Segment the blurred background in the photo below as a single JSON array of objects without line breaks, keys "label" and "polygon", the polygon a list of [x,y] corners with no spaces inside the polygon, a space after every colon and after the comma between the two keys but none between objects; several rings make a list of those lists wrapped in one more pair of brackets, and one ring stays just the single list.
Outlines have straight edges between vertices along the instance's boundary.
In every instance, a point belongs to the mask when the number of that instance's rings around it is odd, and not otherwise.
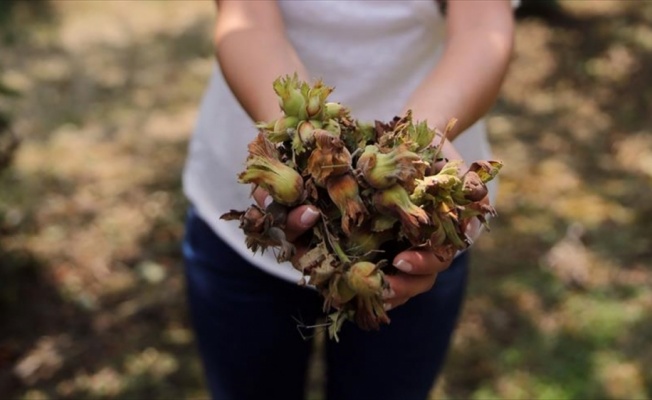
[{"label": "blurred background", "polygon": [[[213,63],[211,36],[215,13],[212,1],[0,1],[0,398],[5,399],[72,399],[201,398],[207,395],[186,312],[180,249],[186,203],[180,191],[180,175],[198,104]],[[652,397],[652,98],[652,2],[612,0],[525,0],[518,22],[514,60],[500,98],[487,120],[497,157],[505,161],[497,207],[500,216],[476,246],[468,298],[447,367],[431,398],[574,399],[581,398],[642,399]],[[320,363],[314,361],[309,384],[310,399],[321,399]]]}]

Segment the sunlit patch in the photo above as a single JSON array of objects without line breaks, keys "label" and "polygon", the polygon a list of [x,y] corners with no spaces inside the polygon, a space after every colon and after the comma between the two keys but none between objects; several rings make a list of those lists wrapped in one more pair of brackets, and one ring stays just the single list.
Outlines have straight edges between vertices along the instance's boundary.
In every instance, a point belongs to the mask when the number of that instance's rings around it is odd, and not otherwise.
[{"label": "sunlit patch", "polygon": [[616,158],[619,167],[623,170],[631,172],[645,174],[648,178],[652,178],[652,132],[640,132],[624,138],[615,144]]},{"label": "sunlit patch", "polygon": [[616,352],[606,350],[596,353],[593,358],[594,365],[597,371],[600,383],[609,398],[618,399],[644,399],[648,398],[645,386],[645,379],[641,367],[638,363],[623,360],[623,357]]}]

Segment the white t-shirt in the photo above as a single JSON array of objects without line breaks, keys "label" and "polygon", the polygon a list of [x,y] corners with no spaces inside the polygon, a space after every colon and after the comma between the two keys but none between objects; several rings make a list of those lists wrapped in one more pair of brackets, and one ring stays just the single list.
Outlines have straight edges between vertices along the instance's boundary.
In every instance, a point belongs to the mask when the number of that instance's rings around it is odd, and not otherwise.
[{"label": "white t-shirt", "polygon": [[[413,0],[381,1],[362,0],[348,1],[337,0],[329,1],[279,0],[279,4],[285,21],[288,36],[312,78],[322,78],[326,84],[336,88],[328,99],[346,104],[357,119],[364,121],[382,120],[387,121],[400,114],[410,95],[437,62],[443,42],[444,20],[435,1]],[[254,254],[245,246],[245,238],[236,221],[220,221],[220,216],[231,209],[244,210],[254,201],[250,198],[250,186],[238,183],[237,176],[244,168],[248,143],[258,134],[253,122],[241,107],[226,83],[217,64],[202,101],[183,176],[184,192],[199,214],[224,241],[251,263],[272,274],[297,283],[301,276],[289,263],[278,264],[270,248],[264,255]],[[459,135],[454,144],[467,163],[491,157],[483,120]],[[495,187],[490,187],[490,193],[495,194]]]}]

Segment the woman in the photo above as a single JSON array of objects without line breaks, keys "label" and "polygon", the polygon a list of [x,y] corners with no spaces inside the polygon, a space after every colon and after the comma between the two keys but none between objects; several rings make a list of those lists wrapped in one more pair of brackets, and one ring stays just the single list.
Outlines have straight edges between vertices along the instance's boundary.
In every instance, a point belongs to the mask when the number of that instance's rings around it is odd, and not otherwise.
[{"label": "woman", "polygon": [[[251,204],[249,188],[237,182],[237,174],[242,170],[248,144],[255,135],[254,122],[275,120],[280,113],[272,82],[278,77],[297,73],[302,80],[311,82],[318,78],[336,89],[329,99],[346,104],[358,120],[388,120],[411,108],[415,120],[427,120],[430,126],[442,129],[452,116],[459,120],[456,131],[450,133],[444,151],[447,158],[469,161],[490,158],[482,117],[494,102],[508,66],[512,48],[513,20],[510,0],[451,0],[446,6],[445,17],[435,1],[412,0],[394,1],[317,1],[295,0],[259,1],[217,0],[218,13],[215,35],[218,62],[201,107],[184,174],[184,190],[191,203],[184,246],[191,311],[211,393],[215,399],[299,399],[303,397],[307,364],[312,344],[304,339],[296,327],[312,325],[321,314],[321,303],[315,291],[295,285],[300,275],[289,265],[279,265],[270,254],[254,256],[244,243],[244,236],[235,223],[220,221],[218,217],[232,208],[241,209]],[[340,343],[326,343],[326,391],[328,399],[425,399],[443,362],[464,294],[468,257],[465,253],[448,262],[441,262],[429,251],[404,251],[392,260],[400,272],[388,278],[391,289],[384,296],[392,323],[376,332],[365,332],[348,323],[340,333]],[[286,235],[294,239],[314,224],[319,214],[309,206],[298,206],[289,213]],[[257,202],[265,203],[265,194],[257,191]]]}]

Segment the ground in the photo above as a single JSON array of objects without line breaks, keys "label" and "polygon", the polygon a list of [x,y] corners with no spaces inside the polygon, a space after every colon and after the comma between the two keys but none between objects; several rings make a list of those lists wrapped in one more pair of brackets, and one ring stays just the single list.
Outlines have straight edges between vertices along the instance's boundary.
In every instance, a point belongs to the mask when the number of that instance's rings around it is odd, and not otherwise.
[{"label": "ground", "polygon": [[[97,2],[39,2],[0,9],[12,18],[0,18],[0,82],[19,96],[0,96],[0,110],[12,116],[14,131],[23,139],[10,167],[0,174],[0,392],[11,398],[194,398],[207,396],[185,308],[184,285],[179,247],[186,204],[180,190],[180,175],[199,100],[212,66],[211,27],[215,17],[212,2]],[[561,2],[563,16],[550,21],[530,17],[518,20],[515,56],[500,98],[486,120],[497,157],[505,162],[492,230],[475,245],[469,294],[444,375],[430,397],[434,399],[461,398],[551,399],[574,398],[652,398],[652,240],[650,188],[652,173],[652,3],[615,0]],[[319,365],[315,362],[309,388],[311,399],[321,399]]]}]

